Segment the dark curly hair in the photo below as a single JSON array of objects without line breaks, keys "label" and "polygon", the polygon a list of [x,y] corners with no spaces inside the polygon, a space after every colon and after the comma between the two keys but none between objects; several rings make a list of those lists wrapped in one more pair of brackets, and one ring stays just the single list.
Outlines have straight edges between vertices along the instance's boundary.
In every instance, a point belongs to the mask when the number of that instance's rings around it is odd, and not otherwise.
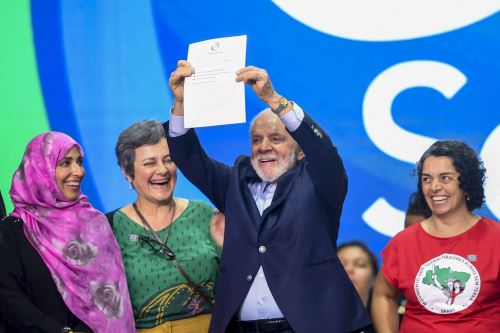
[{"label": "dark curly hair", "polygon": [[466,195],[467,210],[471,211],[481,207],[485,200],[484,190],[485,170],[483,163],[476,153],[476,151],[463,142],[456,140],[444,140],[438,141],[431,145],[424,153],[417,164],[418,182],[418,186],[417,199],[420,205],[429,209],[422,191],[421,181],[423,164],[428,157],[433,156],[438,157],[442,156],[449,157],[452,161],[454,167],[459,174],[459,185]]}]

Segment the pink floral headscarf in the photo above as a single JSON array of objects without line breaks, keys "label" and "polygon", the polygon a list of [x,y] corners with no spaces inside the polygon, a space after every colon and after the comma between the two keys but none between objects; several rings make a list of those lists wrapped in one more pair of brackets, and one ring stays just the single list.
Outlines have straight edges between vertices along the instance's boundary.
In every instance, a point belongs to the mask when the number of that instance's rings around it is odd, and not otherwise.
[{"label": "pink floral headscarf", "polygon": [[28,144],[21,164],[14,174],[10,194],[15,208],[12,215],[23,220],[24,231],[27,238],[39,254],[50,271],[53,279],[65,303],[71,311],[96,333],[107,332],[136,332],[133,317],[122,259],[119,247],[108,222],[103,214],[92,207],[85,195],[81,194],[76,201],[68,201],[57,186],[55,175],[57,163],[75,146],[83,153],[81,146],[69,136],[58,132],[47,132],[37,136]]}]

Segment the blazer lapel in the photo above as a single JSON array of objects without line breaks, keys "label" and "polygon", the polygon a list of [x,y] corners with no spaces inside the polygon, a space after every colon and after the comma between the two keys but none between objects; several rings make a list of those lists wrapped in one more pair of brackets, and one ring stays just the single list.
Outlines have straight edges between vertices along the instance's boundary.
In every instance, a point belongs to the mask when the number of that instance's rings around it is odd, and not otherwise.
[{"label": "blazer lapel", "polygon": [[283,203],[296,180],[299,175],[301,170],[304,166],[304,162],[301,161],[293,168],[281,176],[278,180],[276,189],[271,205],[263,211],[259,228],[259,232],[262,230],[266,230],[270,228],[275,225],[279,217],[275,214],[268,216],[270,213],[272,211]]},{"label": "blazer lapel", "polygon": [[240,177],[239,184],[243,197],[243,201],[246,210],[250,216],[251,221],[255,221],[255,223],[252,223],[253,227],[258,231],[258,227],[261,223],[261,216],[258,209],[255,201],[251,192],[249,188],[249,184],[254,182],[261,181],[253,168],[248,159],[248,163],[242,163],[242,169],[240,170],[242,177]]}]

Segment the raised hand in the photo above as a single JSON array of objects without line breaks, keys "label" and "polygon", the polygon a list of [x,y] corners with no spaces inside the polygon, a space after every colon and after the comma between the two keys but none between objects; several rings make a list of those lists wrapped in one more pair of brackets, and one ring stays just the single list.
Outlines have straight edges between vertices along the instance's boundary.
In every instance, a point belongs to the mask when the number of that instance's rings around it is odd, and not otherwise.
[{"label": "raised hand", "polygon": [[262,69],[252,66],[248,66],[236,72],[237,77],[236,78],[236,82],[243,82],[249,85],[254,91],[257,95],[259,99],[265,103],[273,109],[277,107],[279,102],[278,101],[280,97],[276,92],[273,87],[269,76],[266,70]]},{"label": "raised hand", "polygon": [[171,73],[169,81],[169,85],[174,97],[174,106],[173,113],[177,115],[184,115],[184,104],[183,106],[184,98],[184,82],[185,78],[190,76],[194,74],[194,69],[189,62],[184,60],[180,60],[177,64],[177,68]]}]

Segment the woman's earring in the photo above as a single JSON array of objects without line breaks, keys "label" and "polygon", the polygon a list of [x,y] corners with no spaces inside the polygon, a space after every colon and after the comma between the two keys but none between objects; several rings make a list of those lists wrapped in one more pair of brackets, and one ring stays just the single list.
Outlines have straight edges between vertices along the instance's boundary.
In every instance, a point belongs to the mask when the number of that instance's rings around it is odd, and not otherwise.
[{"label": "woman's earring", "polygon": [[469,202],[470,200],[470,198],[468,194],[466,192],[465,197],[466,195],[466,201]]},{"label": "woman's earring", "polygon": [[132,181],[131,183],[130,181],[128,189],[131,190],[135,189],[134,188],[133,183],[132,185]]}]

